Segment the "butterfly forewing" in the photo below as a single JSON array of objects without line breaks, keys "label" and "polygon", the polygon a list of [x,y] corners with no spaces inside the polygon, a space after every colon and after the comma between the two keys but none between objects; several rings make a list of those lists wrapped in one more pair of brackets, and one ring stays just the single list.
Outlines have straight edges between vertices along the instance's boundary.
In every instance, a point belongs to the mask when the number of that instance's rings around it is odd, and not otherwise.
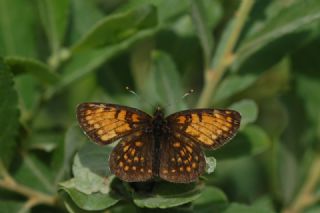
[{"label": "butterfly forewing", "polygon": [[175,132],[180,134],[192,140],[198,144],[206,148],[215,149],[223,145],[229,141],[236,133],[240,125],[240,121],[241,117],[239,113],[235,111],[231,110],[209,109],[196,109],[192,110],[188,110],[175,113],[167,117],[168,124],[170,129]]},{"label": "butterfly forewing", "polygon": [[197,180],[200,175],[204,172],[206,163],[203,152],[198,144],[195,144],[191,139],[187,138],[180,134],[173,134],[169,136],[168,141],[162,141],[160,145],[160,163],[159,174],[161,178],[170,182],[181,183],[188,183]]},{"label": "butterfly forewing", "polygon": [[136,182],[147,181],[153,177],[153,154],[154,141],[151,134],[145,134],[140,131],[135,133],[122,139],[117,146],[113,149],[109,158],[109,165],[111,172],[121,179],[127,182]]},{"label": "butterfly forewing", "polygon": [[78,106],[77,111],[77,118],[79,123],[81,127],[89,138],[95,142],[101,144],[107,144],[111,143],[116,140],[145,128],[147,128],[150,122],[151,118],[148,114],[136,109],[119,105],[98,103],[83,103]]}]

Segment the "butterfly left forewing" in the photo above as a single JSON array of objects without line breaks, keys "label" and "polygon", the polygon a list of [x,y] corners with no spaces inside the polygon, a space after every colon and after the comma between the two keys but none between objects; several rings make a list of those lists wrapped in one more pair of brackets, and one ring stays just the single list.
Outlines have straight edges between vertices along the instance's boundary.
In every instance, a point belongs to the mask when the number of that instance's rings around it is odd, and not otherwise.
[{"label": "butterfly left forewing", "polygon": [[99,103],[83,103],[78,106],[77,111],[77,118],[79,123],[81,127],[89,138],[93,141],[99,144],[109,144],[123,137],[141,130],[142,129],[147,128],[151,119],[149,115],[137,109],[120,105]]},{"label": "butterfly left forewing", "polygon": [[199,145],[206,148],[214,149],[218,148],[226,143],[232,139],[235,135],[240,125],[241,117],[239,113],[233,110],[211,109],[195,109],[193,110],[187,110],[175,113],[167,117],[168,124],[170,129],[174,132],[178,133],[192,140]]},{"label": "butterfly left forewing", "polygon": [[187,183],[192,182],[197,180],[200,175],[204,172],[205,168],[205,160],[203,152],[200,147],[191,140],[187,138],[180,134],[175,133],[170,135],[165,141],[160,141],[160,159],[159,176],[163,179],[170,182],[179,183]]}]

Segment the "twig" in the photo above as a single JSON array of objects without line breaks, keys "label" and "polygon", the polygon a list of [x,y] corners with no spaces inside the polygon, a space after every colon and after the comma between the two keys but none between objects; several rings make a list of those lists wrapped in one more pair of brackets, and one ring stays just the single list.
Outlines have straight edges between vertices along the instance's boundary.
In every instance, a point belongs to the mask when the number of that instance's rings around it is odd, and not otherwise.
[{"label": "twig", "polygon": [[1,160],[0,161],[0,174],[2,178],[1,180],[0,178],[0,188],[1,188],[15,192],[24,196],[28,198],[28,202],[26,203],[29,205],[33,204],[32,205],[31,207],[38,204],[43,204],[51,206],[54,206],[56,203],[56,198],[55,196],[51,196],[35,190],[24,185],[22,185],[16,182],[10,175],[5,168]]},{"label": "twig", "polygon": [[227,29],[226,29],[224,37],[219,45],[217,52],[213,61],[213,65],[211,65],[211,69],[207,69],[205,75],[205,84],[201,94],[198,102],[197,107],[207,107],[210,103],[212,99],[215,90],[222,77],[225,73],[227,69],[232,62],[234,57],[233,50],[242,30],[243,27],[254,2],[254,0],[242,0],[241,4],[234,18],[231,22]]},{"label": "twig", "polygon": [[320,155],[318,154],[317,154],[311,165],[309,174],[308,174],[307,178],[300,191],[296,198],[291,205],[284,210],[283,213],[299,213],[303,211],[306,207],[310,206],[318,201],[319,201],[319,197],[315,194],[315,189],[320,179]]}]

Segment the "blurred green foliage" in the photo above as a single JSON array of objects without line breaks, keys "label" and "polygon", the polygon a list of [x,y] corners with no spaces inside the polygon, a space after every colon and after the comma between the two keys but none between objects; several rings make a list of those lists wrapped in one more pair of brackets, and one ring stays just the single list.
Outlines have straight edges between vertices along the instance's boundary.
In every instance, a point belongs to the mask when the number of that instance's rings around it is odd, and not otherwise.
[{"label": "blurred green foliage", "polygon": [[[142,212],[169,210],[173,212],[219,212],[223,213],[260,212],[318,212],[320,208],[319,202],[320,158],[319,152],[320,124],[320,2],[316,0],[188,0],[174,1],[156,0],[152,1],[140,0],[115,1],[91,0],[0,0],[0,212],[75,212]],[[150,186],[146,184],[132,185],[121,181],[110,174],[106,160],[113,146],[99,147],[89,142],[76,124],[75,111],[77,104],[90,101],[121,104],[141,109],[151,114],[157,104],[165,107],[167,114],[184,109],[202,107],[235,109],[243,115],[240,131],[233,141],[219,150],[206,152],[209,162],[217,162],[217,167],[210,165],[216,171],[204,175],[198,183],[176,184],[164,182],[155,182],[151,193],[141,193],[139,189]],[[135,90],[141,98],[133,96],[125,90],[126,85]],[[191,88],[197,92],[186,99],[180,99]]]}]

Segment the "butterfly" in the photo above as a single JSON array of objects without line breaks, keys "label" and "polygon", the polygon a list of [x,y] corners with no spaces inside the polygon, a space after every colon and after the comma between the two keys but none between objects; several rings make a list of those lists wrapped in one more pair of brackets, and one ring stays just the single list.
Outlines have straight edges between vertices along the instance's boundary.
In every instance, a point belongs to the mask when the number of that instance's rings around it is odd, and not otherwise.
[{"label": "butterfly", "polygon": [[196,181],[200,175],[204,173],[206,165],[203,149],[217,149],[232,139],[235,135],[240,125],[241,116],[237,111],[218,109],[194,109],[177,112],[166,117],[162,109],[158,107],[152,116],[138,109],[114,104],[96,103],[82,103],[77,108],[77,118],[80,125],[86,135],[94,142],[101,145],[106,145],[119,140],[119,142],[113,149],[109,157],[109,166],[112,173],[123,181],[130,182],[144,182],[158,177],[169,182],[180,183],[188,183]]}]

